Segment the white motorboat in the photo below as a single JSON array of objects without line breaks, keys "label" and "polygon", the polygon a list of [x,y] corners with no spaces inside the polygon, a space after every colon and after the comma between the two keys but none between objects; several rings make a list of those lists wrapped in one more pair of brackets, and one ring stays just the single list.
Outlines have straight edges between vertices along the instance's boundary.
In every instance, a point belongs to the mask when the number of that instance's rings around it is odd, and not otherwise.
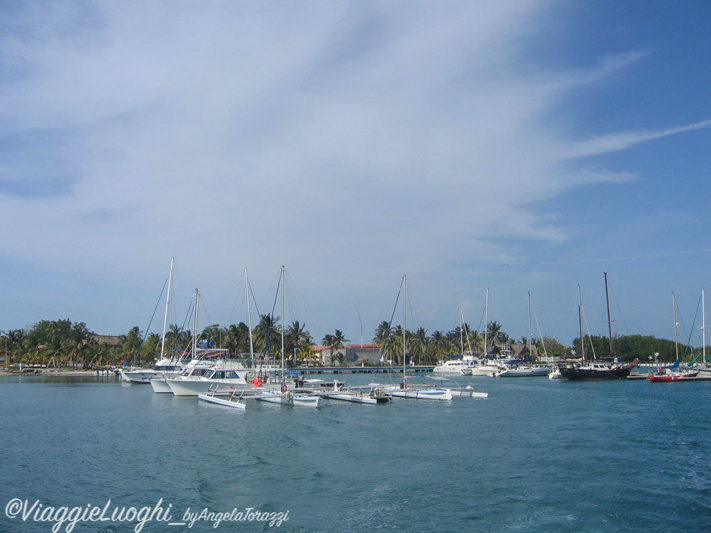
[{"label": "white motorboat", "polygon": [[440,374],[463,375],[464,370],[474,366],[473,358],[469,359],[458,359],[446,361],[441,361],[437,363],[432,372],[436,374]]},{"label": "white motorboat", "polygon": [[184,370],[184,365],[178,360],[170,358],[164,358],[156,362],[153,368],[140,368],[128,370],[120,370],[123,380],[135,384],[149,384],[152,379],[160,379],[166,377],[179,375]]},{"label": "white motorboat", "polygon": [[[230,395],[236,390],[247,390],[261,387],[265,390],[281,390],[278,381],[278,376],[271,376],[262,374],[261,378],[253,369],[247,368],[239,361],[224,361],[221,366],[210,370],[206,375],[193,378],[185,378],[167,379],[166,382],[175,396],[196,396],[200,394],[205,394],[213,387],[215,395]],[[294,388],[293,383],[289,383],[288,388]]]},{"label": "white motorboat", "polygon": [[494,375],[494,377],[523,377],[546,376],[550,373],[550,367],[543,365],[538,365],[520,366],[512,365],[507,367]]}]

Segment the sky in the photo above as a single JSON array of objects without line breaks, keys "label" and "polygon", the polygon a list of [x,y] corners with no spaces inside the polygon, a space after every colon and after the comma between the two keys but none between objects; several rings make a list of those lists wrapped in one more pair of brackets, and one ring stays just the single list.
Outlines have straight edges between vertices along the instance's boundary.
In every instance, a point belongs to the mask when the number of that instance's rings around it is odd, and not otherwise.
[{"label": "sky", "polygon": [[285,322],[301,321],[317,342],[338,329],[353,343],[370,341],[379,322],[406,319],[395,307],[403,276],[407,276],[407,329],[450,331],[463,319],[474,329],[482,328],[488,289],[488,317],[516,340],[529,335],[529,292],[532,331],[569,345],[578,334],[578,304],[581,295],[588,333],[606,335],[604,273],[608,273],[613,333],[674,338],[672,291],[676,296],[679,339],[701,345],[700,291],[711,286],[711,224],[707,212],[711,189],[711,81],[708,1],[605,0],[427,1],[61,1],[46,3],[6,1],[0,9],[0,331],[27,328],[41,320],[71,319],[100,334],[121,335],[137,325],[143,332],[162,330],[163,289],[174,257],[171,321],[183,325],[195,288],[200,289],[200,326],[248,322],[245,276],[251,288],[251,315],[282,312],[278,289],[281,266],[285,266]]}]

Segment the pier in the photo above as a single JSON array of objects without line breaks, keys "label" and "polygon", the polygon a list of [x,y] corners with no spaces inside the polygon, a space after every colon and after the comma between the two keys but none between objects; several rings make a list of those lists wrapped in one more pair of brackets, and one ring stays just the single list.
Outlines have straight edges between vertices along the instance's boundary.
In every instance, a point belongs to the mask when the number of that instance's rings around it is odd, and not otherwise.
[{"label": "pier", "polygon": [[[287,370],[290,372],[297,372],[301,374],[343,374],[394,373],[403,373],[402,367],[382,366],[349,366],[347,367],[294,367]],[[427,373],[433,371],[434,366],[421,366],[410,366],[405,370],[409,373]]]}]

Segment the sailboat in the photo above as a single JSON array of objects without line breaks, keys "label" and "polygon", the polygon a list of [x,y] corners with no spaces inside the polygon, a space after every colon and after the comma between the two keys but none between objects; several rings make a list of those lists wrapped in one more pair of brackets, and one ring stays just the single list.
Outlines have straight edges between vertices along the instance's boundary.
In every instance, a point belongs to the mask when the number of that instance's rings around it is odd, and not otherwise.
[{"label": "sailboat", "polygon": [[[458,311],[460,326],[460,352],[459,356],[447,361],[439,361],[432,371],[433,374],[454,375],[459,376],[467,372],[464,370],[476,365],[480,364],[480,360],[476,357],[472,355],[468,332],[462,311],[461,298],[458,296]],[[467,341],[468,351],[465,351],[464,342],[465,334]]]},{"label": "sailboat", "polygon": [[569,365],[559,365],[559,369],[561,374],[565,379],[573,381],[588,380],[602,380],[625,379],[630,373],[633,368],[639,364],[639,360],[635,359],[632,363],[626,364],[620,364],[614,356],[610,311],[608,282],[607,273],[604,273],[608,323],[609,353],[610,362],[605,362],[598,360],[593,360],[579,364]]},{"label": "sailboat", "polygon": [[160,358],[155,364],[153,368],[145,368],[120,371],[124,381],[136,384],[149,384],[153,379],[161,380],[166,377],[178,375],[182,372],[184,365],[179,359],[165,356],[165,341],[172,285],[174,258],[171,258],[164,318],[163,331],[161,346]]},{"label": "sailboat", "polygon": [[402,277],[401,289],[403,296],[403,351],[402,356],[403,362],[403,366],[402,370],[403,378],[399,388],[388,388],[384,390],[393,397],[415,399],[444,400],[451,400],[453,396],[451,390],[446,388],[418,387],[420,386],[412,387],[407,384],[406,367],[406,312],[407,308],[406,303],[406,276]]},{"label": "sailboat", "polygon": [[[265,402],[291,406],[319,407],[320,403],[320,397],[312,394],[298,394],[288,388],[286,381],[285,364],[285,359],[284,326],[282,323],[281,333],[281,390],[264,390],[256,399]],[[284,280],[284,266],[282,266],[280,275],[282,299],[282,322],[284,321],[285,312],[284,297],[285,299]]]},{"label": "sailboat", "polygon": [[484,331],[484,340],[481,359],[476,359],[467,367],[462,369],[461,374],[465,376],[492,376],[499,371],[499,364],[495,361],[487,360],[488,334],[489,318],[489,290],[487,287],[486,292],[485,308]]},{"label": "sailboat", "polygon": [[[670,383],[694,381],[704,381],[710,379],[703,375],[702,368],[680,368],[679,361],[676,309],[675,295],[672,292],[674,311],[675,333],[676,360],[673,366],[665,367],[659,367],[656,373],[651,373],[647,376],[647,380],[651,383]],[[703,343],[702,354],[705,361],[705,289],[702,289],[701,300],[702,298],[702,345]]]},{"label": "sailboat", "polygon": [[[507,363],[505,368],[494,375],[494,377],[525,377],[546,376],[549,374],[550,368],[545,365],[526,365],[515,363]],[[529,331],[528,338],[528,348],[529,358],[532,358],[533,354],[532,329],[531,324],[531,296],[529,291],[528,296],[528,327]]]}]

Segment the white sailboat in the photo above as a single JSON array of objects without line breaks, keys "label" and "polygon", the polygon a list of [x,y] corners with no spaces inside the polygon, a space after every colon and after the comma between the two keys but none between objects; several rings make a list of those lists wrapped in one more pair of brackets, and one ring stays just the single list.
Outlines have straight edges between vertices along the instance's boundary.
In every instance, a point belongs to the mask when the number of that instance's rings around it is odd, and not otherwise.
[{"label": "white sailboat", "polygon": [[153,379],[160,380],[166,377],[180,374],[185,366],[180,359],[165,356],[165,340],[172,287],[172,283],[174,262],[174,258],[171,258],[166,300],[162,339],[160,357],[153,368],[145,368],[126,370],[120,370],[123,380],[135,384],[149,384]]},{"label": "white sailboat", "polygon": [[[509,363],[505,365],[504,369],[495,374],[495,377],[526,377],[547,376],[551,368],[545,365],[522,364],[514,363]],[[528,348],[529,358],[533,358],[532,326],[531,317],[531,296],[529,291],[528,296]]]},{"label": "white sailboat", "polygon": [[410,387],[407,382],[406,369],[406,312],[407,308],[406,303],[406,276],[403,276],[401,286],[403,297],[403,352],[402,356],[403,360],[403,379],[399,388],[388,388],[384,389],[387,393],[394,397],[414,399],[445,400],[451,400],[453,396],[451,390],[444,388],[418,387]]},{"label": "white sailboat", "polygon": [[[433,374],[452,375],[458,376],[466,374],[466,375],[472,375],[465,370],[472,367],[481,365],[481,361],[476,357],[472,355],[471,347],[469,342],[468,331],[465,332],[466,324],[464,320],[461,303],[461,300],[458,296],[458,311],[460,326],[460,351],[459,358],[446,361],[439,361],[432,371]],[[464,341],[465,333],[469,350],[465,352]]]},{"label": "white sailboat", "polygon": [[321,397],[312,393],[300,394],[288,389],[285,377],[285,358],[284,353],[285,349],[284,336],[285,297],[284,282],[284,266],[282,266],[280,278],[282,297],[282,317],[281,340],[281,389],[279,392],[275,391],[264,391],[255,399],[265,402],[278,404],[282,405],[304,407],[319,407]]}]

